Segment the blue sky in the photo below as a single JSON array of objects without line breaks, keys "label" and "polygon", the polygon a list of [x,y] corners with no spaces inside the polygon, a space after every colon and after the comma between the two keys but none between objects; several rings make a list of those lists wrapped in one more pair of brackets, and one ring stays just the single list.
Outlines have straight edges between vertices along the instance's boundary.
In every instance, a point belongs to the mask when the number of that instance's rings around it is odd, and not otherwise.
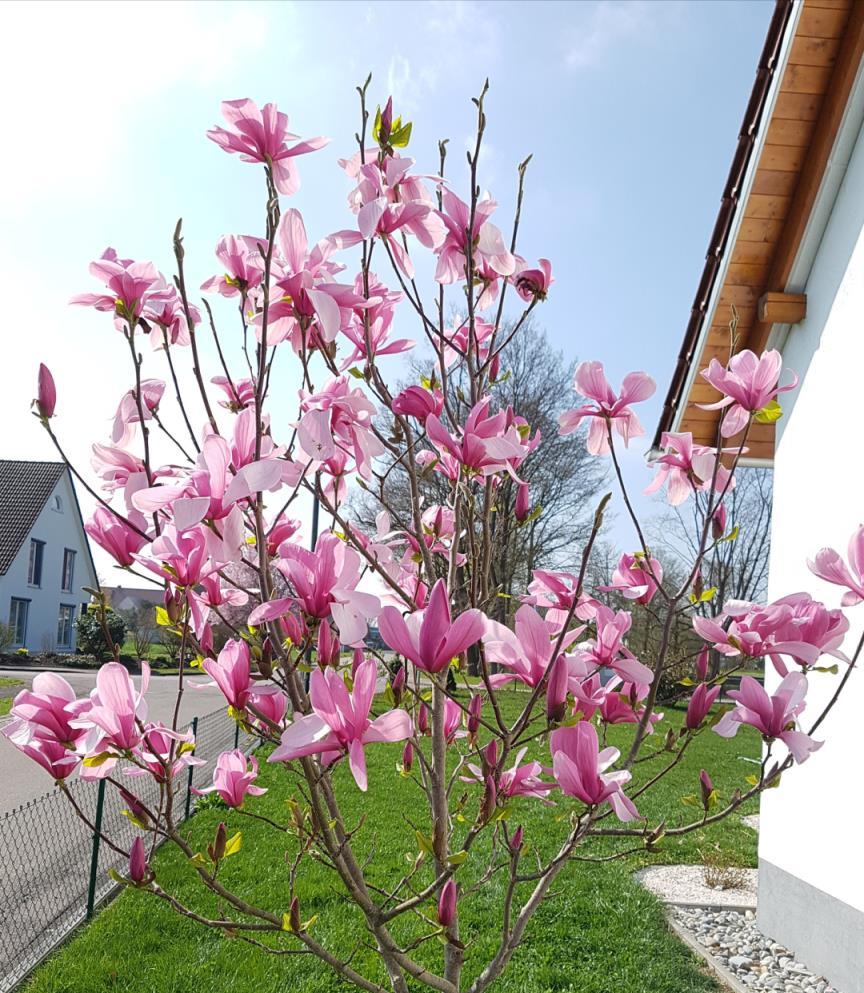
[{"label": "blue sky", "polygon": [[[436,170],[438,138],[450,138],[449,178],[464,196],[465,153],[475,120],[470,99],[489,76],[487,139],[481,163],[481,184],[499,199],[502,227],[512,211],[516,163],[532,152],[519,250],[528,258],[550,257],[557,282],[538,316],[553,341],[570,356],[603,360],[614,383],[631,369],[645,369],[658,380],[658,393],[641,411],[651,434],[682,337],[772,8],[771,2],[713,2],[234,3],[6,4],[0,52],[0,76],[5,92],[24,96],[6,101],[0,203],[0,264],[7,296],[3,351],[2,457],[51,458],[53,453],[28,410],[39,360],[54,369],[59,395],[57,427],[75,460],[86,463],[90,441],[105,435],[120,395],[130,386],[128,355],[107,316],[66,306],[72,293],[95,289],[86,265],[108,245],[171,272],[171,236],[177,216],[184,217],[190,283],[197,285],[216,270],[211,250],[220,234],[261,232],[262,194],[259,171],[227,156],[203,137],[224,98],[276,100],[298,134],[331,136],[329,148],[299,160],[303,186],[291,204],[303,210],[311,238],[352,224],[344,201],[349,187],[335,160],[352,152],[358,121],[355,87],[372,70],[371,104],[393,93],[397,111],[415,122],[411,150],[423,172]],[[646,481],[638,441],[625,462],[637,490]],[[417,334],[406,309],[399,336]],[[614,532],[625,547],[633,543],[620,521]],[[164,376],[161,356],[155,356],[150,374]],[[208,375],[219,372],[205,348]],[[286,397],[296,388],[288,375]]]}]

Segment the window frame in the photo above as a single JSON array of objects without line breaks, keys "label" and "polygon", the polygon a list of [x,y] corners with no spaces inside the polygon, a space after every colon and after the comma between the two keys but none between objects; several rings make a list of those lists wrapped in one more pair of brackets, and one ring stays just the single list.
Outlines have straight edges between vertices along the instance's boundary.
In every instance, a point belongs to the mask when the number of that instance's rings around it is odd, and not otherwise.
[{"label": "window frame", "polygon": [[[26,645],[27,631],[29,624],[29,609],[32,601],[28,598],[18,597],[10,597],[9,618],[8,623],[12,629],[14,641],[13,642],[13,647],[23,647]],[[17,612],[23,608],[24,619],[22,639],[18,639],[18,623]],[[13,623],[13,610],[16,610],[16,617]]]},{"label": "window frame", "polygon": [[[28,586],[38,589],[42,589],[42,581],[44,573],[46,541],[31,537],[28,565]],[[38,577],[36,574],[37,570],[36,568],[38,562]]]},{"label": "window frame", "polygon": [[[64,603],[60,603],[58,612],[57,645],[58,648],[71,649],[74,643],[74,632],[75,612],[76,608],[74,604]],[[61,636],[61,621],[64,610],[68,610],[68,640],[64,641]]]},{"label": "window frame", "polygon": [[[77,554],[76,550],[66,547],[63,551],[63,558],[61,574],[61,592],[66,593],[70,593],[74,592],[74,578],[76,559]],[[67,560],[71,562],[71,567],[69,570],[69,583],[66,582]]]}]

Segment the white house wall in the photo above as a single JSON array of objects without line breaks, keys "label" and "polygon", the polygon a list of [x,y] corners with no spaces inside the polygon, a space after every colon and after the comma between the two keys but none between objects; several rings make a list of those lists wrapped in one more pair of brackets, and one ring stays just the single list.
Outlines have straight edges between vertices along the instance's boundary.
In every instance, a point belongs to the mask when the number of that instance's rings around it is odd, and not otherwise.
[{"label": "white house wall", "polygon": [[[0,620],[8,623],[11,597],[30,600],[25,647],[32,653],[55,648],[60,604],[74,604],[76,620],[83,603],[90,599],[82,587],[98,585],[68,473],[63,474],[6,574],[0,577]],[[45,541],[41,586],[37,588],[28,585],[30,539]],[[72,593],[62,591],[63,552],[65,548],[75,549],[76,554]],[[55,495],[61,497],[62,511],[52,510]],[[73,648],[75,634],[73,623]]]},{"label": "white house wall", "polygon": [[[804,590],[836,607],[843,591],[812,576],[805,561],[824,545],[844,551],[851,532],[864,521],[864,439],[861,426],[864,397],[864,143],[859,135],[806,286],[808,308],[807,319],[792,330],[784,348],[784,365],[802,376],[800,389],[781,398],[785,413],[780,422],[774,476],[774,497],[769,594],[771,599]],[[803,765],[785,774],[781,787],[764,795],[761,808],[759,917],[762,930],[789,946],[812,969],[823,972],[844,993],[864,993],[864,860],[861,853],[861,824],[864,819],[864,791],[860,770],[862,715],[864,711],[864,672],[857,670],[851,675],[845,695],[815,736],[826,744]],[[839,676],[812,674],[804,725],[812,721],[833,693]],[[847,612],[853,624],[845,646],[851,651],[864,628],[864,604]],[[780,678],[771,670],[765,675],[769,691],[775,689]]]}]

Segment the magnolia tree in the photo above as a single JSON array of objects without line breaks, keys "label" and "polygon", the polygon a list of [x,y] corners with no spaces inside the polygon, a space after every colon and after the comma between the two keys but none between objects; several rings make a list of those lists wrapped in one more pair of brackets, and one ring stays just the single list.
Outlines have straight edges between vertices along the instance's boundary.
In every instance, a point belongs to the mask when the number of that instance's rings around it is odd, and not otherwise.
[{"label": "magnolia tree", "polygon": [[[204,852],[180,828],[179,796],[196,755],[193,735],[177,722],[187,676],[180,665],[173,722],[147,719],[147,664],[137,689],[107,636],[115,659],[100,668],[93,693],[80,699],[60,676],[43,674],[16,697],[6,735],[66,790],[70,776],[104,780],[119,792],[138,829],[123,881],[201,923],[272,952],[316,955],[350,984],[377,993],[415,988],[481,993],[503,973],[559,874],[594,838],[607,838],[615,858],[722,820],[820,747],[814,734],[842,690],[857,658],[840,652],[848,619],[802,592],[767,605],[732,602],[712,621],[696,615],[703,559],[736,533],[723,508],[752,423],[779,417],[780,356],[743,352],[702,372],[725,410],[715,449],[695,445],[688,434],[666,434],[650,490],[664,489],[671,504],[694,501],[698,532],[685,583],[672,589],[646,543],[619,469],[620,448],[644,433],[633,407],[655,391],[648,374],[629,373],[616,393],[595,360],[578,365],[575,408],[559,419],[562,434],[586,428],[589,452],[611,462],[639,545],[596,590],[585,588],[590,559],[609,495],[597,507],[593,530],[569,572],[535,571],[509,627],[490,619],[497,596],[489,564],[501,519],[495,495],[507,477],[520,489],[509,528],[539,512],[519,468],[541,440],[516,409],[493,409],[489,389],[502,375],[500,353],[551,289],[551,265],[527,263],[516,251],[527,161],[519,167],[515,217],[507,238],[492,220],[497,203],[479,192],[478,165],[486,121],[481,94],[464,199],[445,178],[445,143],[434,175],[420,175],[404,153],[412,127],[393,116],[391,100],[371,118],[366,109],[367,82],[360,92],[359,148],[339,163],[350,182],[348,228],[310,244],[302,215],[284,201],[298,190],[297,158],[325,146],[325,138],[299,140],[275,106],[229,100],[209,139],[263,173],[263,230],[256,236],[227,235],[215,246],[220,272],[205,281],[202,309],[190,298],[179,223],[174,237],[175,278],[109,249],[89,270],[106,288],[71,301],[109,314],[129,355],[131,384],[120,400],[110,440],[93,444],[94,484],[70,466],[98,504],[86,531],[120,565],[164,589],[160,619],[179,639],[181,660],[196,662],[224,693],[231,717],[268,746],[260,753],[285,775],[285,819],[256,813],[259,765],[238,749],[217,757],[212,788],[229,809],[263,822],[284,840],[287,863],[283,908],[259,907],[227,884],[221,863],[244,856],[222,823]],[[692,786],[700,812],[673,827],[642,816],[643,800],[704,733],[732,737],[742,724],[755,728],[766,742],[759,772],[721,803],[707,769]],[[401,742],[398,770],[418,796],[405,823],[409,862],[382,883],[365,837],[373,826],[348,822],[345,793],[391,789],[382,772],[367,778],[367,750]],[[312,863],[326,867],[360,918],[380,962],[365,971],[302,913],[304,873]],[[688,610],[706,647],[693,659],[692,693],[683,723],[646,748],[659,714],[654,706],[676,617]],[[362,533],[344,511],[352,482],[384,499],[386,475],[397,465],[407,473],[412,496],[409,526],[392,531],[383,504],[377,534]],[[465,969],[466,939],[459,909],[493,877],[500,894],[500,933],[488,958]],[[215,917],[188,906],[161,881],[152,853],[161,841],[176,844],[217,904]],[[773,696],[747,676],[724,712],[714,706],[721,687],[706,674],[711,646],[740,667],[767,658],[783,678]],[[393,396],[382,361],[413,346],[395,330],[411,319],[434,356],[428,377]],[[852,538],[848,564],[830,549],[816,553],[815,574],[846,589],[843,606],[864,600],[864,533]],[[654,657],[638,659],[628,646],[629,613],[608,606],[612,596],[655,607],[659,632]],[[270,404],[286,368],[301,379],[295,419],[283,438],[271,431]],[[843,671],[828,708],[803,723],[810,673],[838,671]],[[299,541],[296,502],[312,494],[329,524],[309,549]],[[35,412],[56,445],[54,381],[42,366]],[[176,422],[167,422],[161,405],[167,382],[143,376],[145,338],[176,394]],[[393,677],[364,641],[374,620],[387,647],[405,662]],[[545,847],[518,823],[528,804],[546,805]],[[206,382],[199,357],[199,335],[214,336],[221,374]],[[446,502],[424,507],[419,480],[428,472],[446,479]],[[425,251],[436,258],[433,284],[421,289],[414,262]],[[605,746],[611,724],[631,726],[627,750]],[[219,331],[210,301],[233,312],[233,331]],[[156,782],[158,802],[146,802],[135,775]],[[479,679],[468,681],[465,660],[469,648],[479,658]],[[173,461],[156,464],[156,440],[173,448]],[[217,653],[212,630],[229,628],[231,638]],[[184,360],[195,378],[190,394],[180,388]],[[446,389],[457,372],[464,389]]]}]

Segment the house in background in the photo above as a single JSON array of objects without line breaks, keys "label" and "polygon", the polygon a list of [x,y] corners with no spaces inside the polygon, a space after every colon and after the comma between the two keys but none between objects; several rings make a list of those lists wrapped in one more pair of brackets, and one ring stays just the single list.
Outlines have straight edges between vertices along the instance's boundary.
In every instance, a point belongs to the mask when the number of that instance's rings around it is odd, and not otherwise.
[{"label": "house in background", "polygon": [[163,589],[155,587],[145,588],[127,588],[119,585],[115,587],[102,587],[112,609],[120,614],[124,614],[141,610],[143,608],[149,608],[152,614],[155,607],[164,605],[165,598]]},{"label": "house in background", "polygon": [[83,587],[98,588],[98,581],[71,476],[63,463],[0,460],[0,620],[11,628],[12,649],[25,648],[32,653],[45,651],[72,652],[76,645],[76,622],[80,610],[90,600]]},{"label": "house in background", "polygon": [[[782,352],[784,367],[800,375],[799,388],[780,397],[784,413],[776,425],[755,425],[748,440],[750,464],[774,467],[769,598],[805,591],[837,607],[842,592],[811,575],[805,562],[823,545],[844,551],[850,534],[864,521],[864,442],[861,429],[864,368],[864,4],[858,0],[783,0],[777,2],[689,323],[655,440],[658,447],[661,431],[690,431],[697,443],[715,444],[719,413],[694,406],[720,397],[698,374],[714,356],[723,361],[729,357],[731,307],[736,306],[739,318],[733,350],[775,348]],[[843,695],[816,735],[826,743],[809,761],[785,774],[780,788],[763,794],[760,814],[758,924],[764,933],[791,949],[798,958],[845,993],[864,993],[864,866],[859,839],[864,807],[860,768],[864,673],[854,670]],[[839,676],[812,674],[804,718],[819,714],[834,692]],[[846,611],[852,626],[844,646],[851,655],[864,628],[864,604]],[[780,679],[769,664],[765,688],[774,692]]]}]

